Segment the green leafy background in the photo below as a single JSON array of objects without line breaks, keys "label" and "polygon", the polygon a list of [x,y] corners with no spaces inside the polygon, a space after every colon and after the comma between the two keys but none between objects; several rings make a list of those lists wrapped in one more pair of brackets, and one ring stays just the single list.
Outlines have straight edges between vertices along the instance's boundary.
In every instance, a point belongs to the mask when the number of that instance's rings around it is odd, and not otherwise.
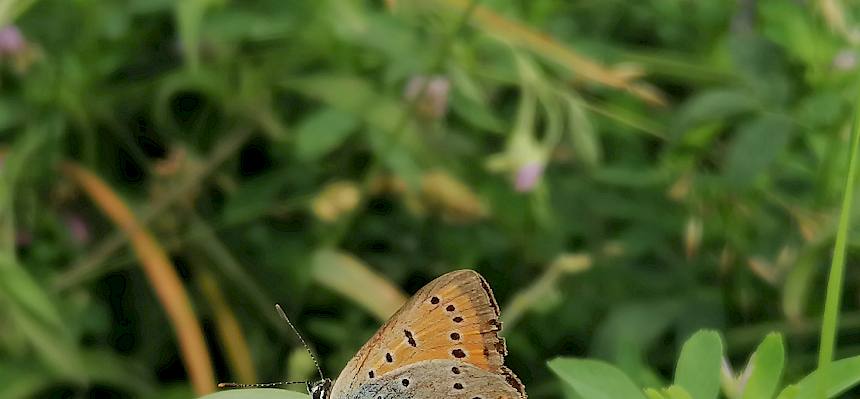
[{"label": "green leafy background", "polygon": [[[21,32],[21,46],[0,42],[0,397],[191,397],[210,391],[215,381],[261,382],[317,378],[312,362],[272,307],[280,302],[319,357],[323,370],[332,378],[407,294],[447,271],[471,267],[486,276],[501,304],[509,350],[508,365],[523,379],[531,398],[716,398],[807,398],[813,395],[821,311],[848,163],[852,115],[860,88],[860,6],[853,0],[781,1],[434,0],[430,1],[29,0],[0,3],[0,26]],[[860,322],[856,261],[857,235],[849,229],[843,302],[828,393],[833,396],[857,383]],[[184,296],[164,291],[199,322],[213,375],[207,389],[190,384],[174,319],[157,291],[165,287],[144,270],[159,250],[168,255],[154,276],[177,273]],[[112,217],[104,196],[120,198],[138,220],[135,228]],[[86,170],[106,185],[107,194],[89,190],[74,170]],[[288,392],[221,392],[212,397],[289,397]],[[144,226],[158,250],[140,252],[139,227]],[[516,175],[536,166],[539,179],[523,188]]]}]

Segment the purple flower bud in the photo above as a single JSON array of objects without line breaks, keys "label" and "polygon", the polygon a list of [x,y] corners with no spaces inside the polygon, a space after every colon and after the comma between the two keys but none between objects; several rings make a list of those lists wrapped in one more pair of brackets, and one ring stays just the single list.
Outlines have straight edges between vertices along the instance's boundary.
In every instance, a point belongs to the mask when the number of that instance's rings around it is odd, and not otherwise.
[{"label": "purple flower bud", "polygon": [[515,178],[514,187],[517,192],[528,192],[534,189],[534,188],[540,180],[544,171],[544,167],[543,163],[537,162],[531,162],[522,166],[517,172]]},{"label": "purple flower bud", "polygon": [[411,102],[421,95],[419,102],[419,112],[432,119],[438,119],[444,116],[447,111],[448,101],[448,97],[450,89],[450,82],[445,76],[414,76],[408,83],[404,92],[404,97]]},{"label": "purple flower bud", "polygon": [[68,228],[72,238],[79,244],[87,243],[90,239],[90,235],[89,228],[86,222],[78,215],[70,215],[65,218],[65,223],[67,228]]},{"label": "purple flower bud", "polygon": [[13,25],[0,28],[0,55],[17,54],[24,50],[26,46],[25,40],[19,29]]}]

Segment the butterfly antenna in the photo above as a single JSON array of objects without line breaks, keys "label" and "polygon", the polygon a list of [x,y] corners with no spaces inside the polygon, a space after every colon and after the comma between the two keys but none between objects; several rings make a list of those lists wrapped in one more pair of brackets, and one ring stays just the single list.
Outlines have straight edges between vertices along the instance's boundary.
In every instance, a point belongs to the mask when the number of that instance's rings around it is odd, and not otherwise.
[{"label": "butterfly antenna", "polygon": [[279,304],[274,305],[282,318],[283,318],[299,339],[309,355],[313,362],[320,376],[321,381],[325,379],[316,357],[311,350],[299,332],[296,328],[291,322]]},{"label": "butterfly antenna", "polygon": [[220,388],[262,388],[275,387],[283,385],[294,384],[306,384],[306,381],[285,381],[283,382],[266,383],[246,384],[241,384],[232,382],[224,383],[219,383],[218,386]]}]

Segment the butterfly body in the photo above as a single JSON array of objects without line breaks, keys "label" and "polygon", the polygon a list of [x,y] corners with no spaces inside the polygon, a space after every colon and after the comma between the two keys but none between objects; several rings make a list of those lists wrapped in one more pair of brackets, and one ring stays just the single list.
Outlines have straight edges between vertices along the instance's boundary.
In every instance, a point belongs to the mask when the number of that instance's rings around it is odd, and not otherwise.
[{"label": "butterfly body", "polygon": [[425,399],[443,397],[470,399],[526,399],[524,387],[517,377],[502,364],[507,353],[504,340],[497,334],[501,327],[498,307],[488,284],[476,271],[462,270],[446,274],[432,281],[419,291],[379,329],[347,364],[329,391],[321,382],[313,385],[318,389],[310,392],[313,399]]}]

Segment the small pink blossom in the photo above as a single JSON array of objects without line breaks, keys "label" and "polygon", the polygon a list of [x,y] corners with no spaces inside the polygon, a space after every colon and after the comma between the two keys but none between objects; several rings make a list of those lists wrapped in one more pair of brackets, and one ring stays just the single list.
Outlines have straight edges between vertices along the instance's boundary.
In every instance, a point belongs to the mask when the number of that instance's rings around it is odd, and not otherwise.
[{"label": "small pink blossom", "polygon": [[5,55],[13,55],[18,54],[25,50],[26,46],[26,42],[20,30],[15,25],[10,25],[0,29],[0,56]]},{"label": "small pink blossom", "polygon": [[411,101],[415,100],[420,94],[419,105],[419,112],[432,119],[440,119],[446,114],[448,105],[448,100],[450,88],[450,82],[445,76],[415,76],[409,80],[404,92],[404,96],[407,100]]},{"label": "small pink blossom", "polygon": [[521,167],[517,172],[515,178],[514,187],[517,192],[528,192],[533,190],[542,177],[544,170],[544,164],[539,162],[530,162]]},{"label": "small pink blossom", "polygon": [[90,238],[90,232],[87,224],[81,216],[77,215],[71,215],[65,218],[65,224],[68,229],[73,240],[79,244],[83,244],[88,242]]}]

